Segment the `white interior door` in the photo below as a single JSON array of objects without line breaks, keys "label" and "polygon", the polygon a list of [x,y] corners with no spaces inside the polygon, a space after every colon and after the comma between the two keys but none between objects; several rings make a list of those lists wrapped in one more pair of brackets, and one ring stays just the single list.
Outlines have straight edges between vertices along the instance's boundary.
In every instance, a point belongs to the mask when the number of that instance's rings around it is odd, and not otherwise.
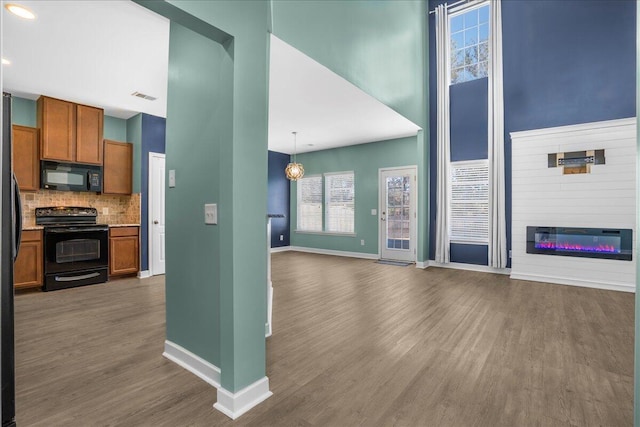
[{"label": "white interior door", "polygon": [[396,169],[381,169],[379,173],[379,187],[380,191],[379,202],[379,219],[380,227],[379,234],[380,259],[415,262],[416,256],[417,190],[417,179],[416,166]]},{"label": "white interior door", "polygon": [[165,155],[157,153],[149,153],[149,261],[150,275],[156,275],[165,274]]}]

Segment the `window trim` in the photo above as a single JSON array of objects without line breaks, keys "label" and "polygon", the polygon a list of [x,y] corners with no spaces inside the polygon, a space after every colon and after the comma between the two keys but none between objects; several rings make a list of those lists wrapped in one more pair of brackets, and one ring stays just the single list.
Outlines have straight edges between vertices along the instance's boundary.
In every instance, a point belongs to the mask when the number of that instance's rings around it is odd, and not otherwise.
[{"label": "window trim", "polygon": [[[299,203],[300,199],[299,194],[300,188],[298,180],[296,183],[296,228],[292,231],[298,234],[321,235],[328,236],[357,237],[356,228],[355,199],[355,189],[356,175],[354,170],[349,170],[347,171],[339,171],[322,173],[309,175],[305,175],[302,179],[307,178],[322,177],[322,230],[307,230],[298,228],[299,218]],[[345,174],[353,174],[354,192],[353,200],[354,204],[353,232],[346,232],[326,231],[326,218],[327,214],[326,209],[327,204],[326,197],[326,176],[337,175],[341,175]]]}]

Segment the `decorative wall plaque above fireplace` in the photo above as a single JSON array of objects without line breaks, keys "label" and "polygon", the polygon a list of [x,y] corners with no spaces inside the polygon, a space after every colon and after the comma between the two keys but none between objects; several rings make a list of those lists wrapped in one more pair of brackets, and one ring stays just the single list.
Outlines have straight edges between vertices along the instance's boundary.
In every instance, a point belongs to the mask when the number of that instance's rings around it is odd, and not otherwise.
[{"label": "decorative wall plaque above fireplace", "polygon": [[545,227],[527,226],[527,253],[608,259],[632,261],[632,229],[585,228],[573,227]]},{"label": "decorative wall plaque above fireplace", "polygon": [[570,152],[548,154],[548,167],[563,167],[563,174],[574,174],[591,173],[591,165],[596,165],[605,164],[605,149],[600,149],[598,150],[593,150]]}]

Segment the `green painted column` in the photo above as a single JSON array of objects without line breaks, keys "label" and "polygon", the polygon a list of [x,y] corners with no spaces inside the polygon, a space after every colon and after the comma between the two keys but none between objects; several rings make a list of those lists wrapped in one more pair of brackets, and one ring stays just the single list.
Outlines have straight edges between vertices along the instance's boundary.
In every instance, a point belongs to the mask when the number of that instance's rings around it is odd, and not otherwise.
[{"label": "green painted column", "polygon": [[[176,187],[167,189],[166,219],[167,229],[167,339],[219,367],[221,387],[216,407],[233,417],[239,391],[259,383],[265,386],[266,360],[265,336],[267,243],[266,238],[267,176],[268,42],[267,24],[269,3],[261,1],[140,1],[141,5],[172,19],[169,55],[169,84],[167,126],[167,168],[176,172]],[[204,225],[204,203],[218,203],[218,225]],[[266,393],[263,387],[258,400],[269,396],[267,383]],[[230,398],[220,406],[221,398]]]}]

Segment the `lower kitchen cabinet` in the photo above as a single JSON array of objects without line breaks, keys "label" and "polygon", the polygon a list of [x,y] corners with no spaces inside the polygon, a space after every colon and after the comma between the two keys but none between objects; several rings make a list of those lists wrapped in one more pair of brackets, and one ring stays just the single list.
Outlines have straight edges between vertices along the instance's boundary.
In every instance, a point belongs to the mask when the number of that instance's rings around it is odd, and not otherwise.
[{"label": "lower kitchen cabinet", "polygon": [[18,289],[42,286],[43,280],[43,242],[41,230],[24,230],[22,233],[21,243],[17,259],[14,264],[14,287]]},{"label": "lower kitchen cabinet", "polygon": [[109,275],[113,276],[135,274],[139,271],[139,227],[111,227],[109,233]]}]

